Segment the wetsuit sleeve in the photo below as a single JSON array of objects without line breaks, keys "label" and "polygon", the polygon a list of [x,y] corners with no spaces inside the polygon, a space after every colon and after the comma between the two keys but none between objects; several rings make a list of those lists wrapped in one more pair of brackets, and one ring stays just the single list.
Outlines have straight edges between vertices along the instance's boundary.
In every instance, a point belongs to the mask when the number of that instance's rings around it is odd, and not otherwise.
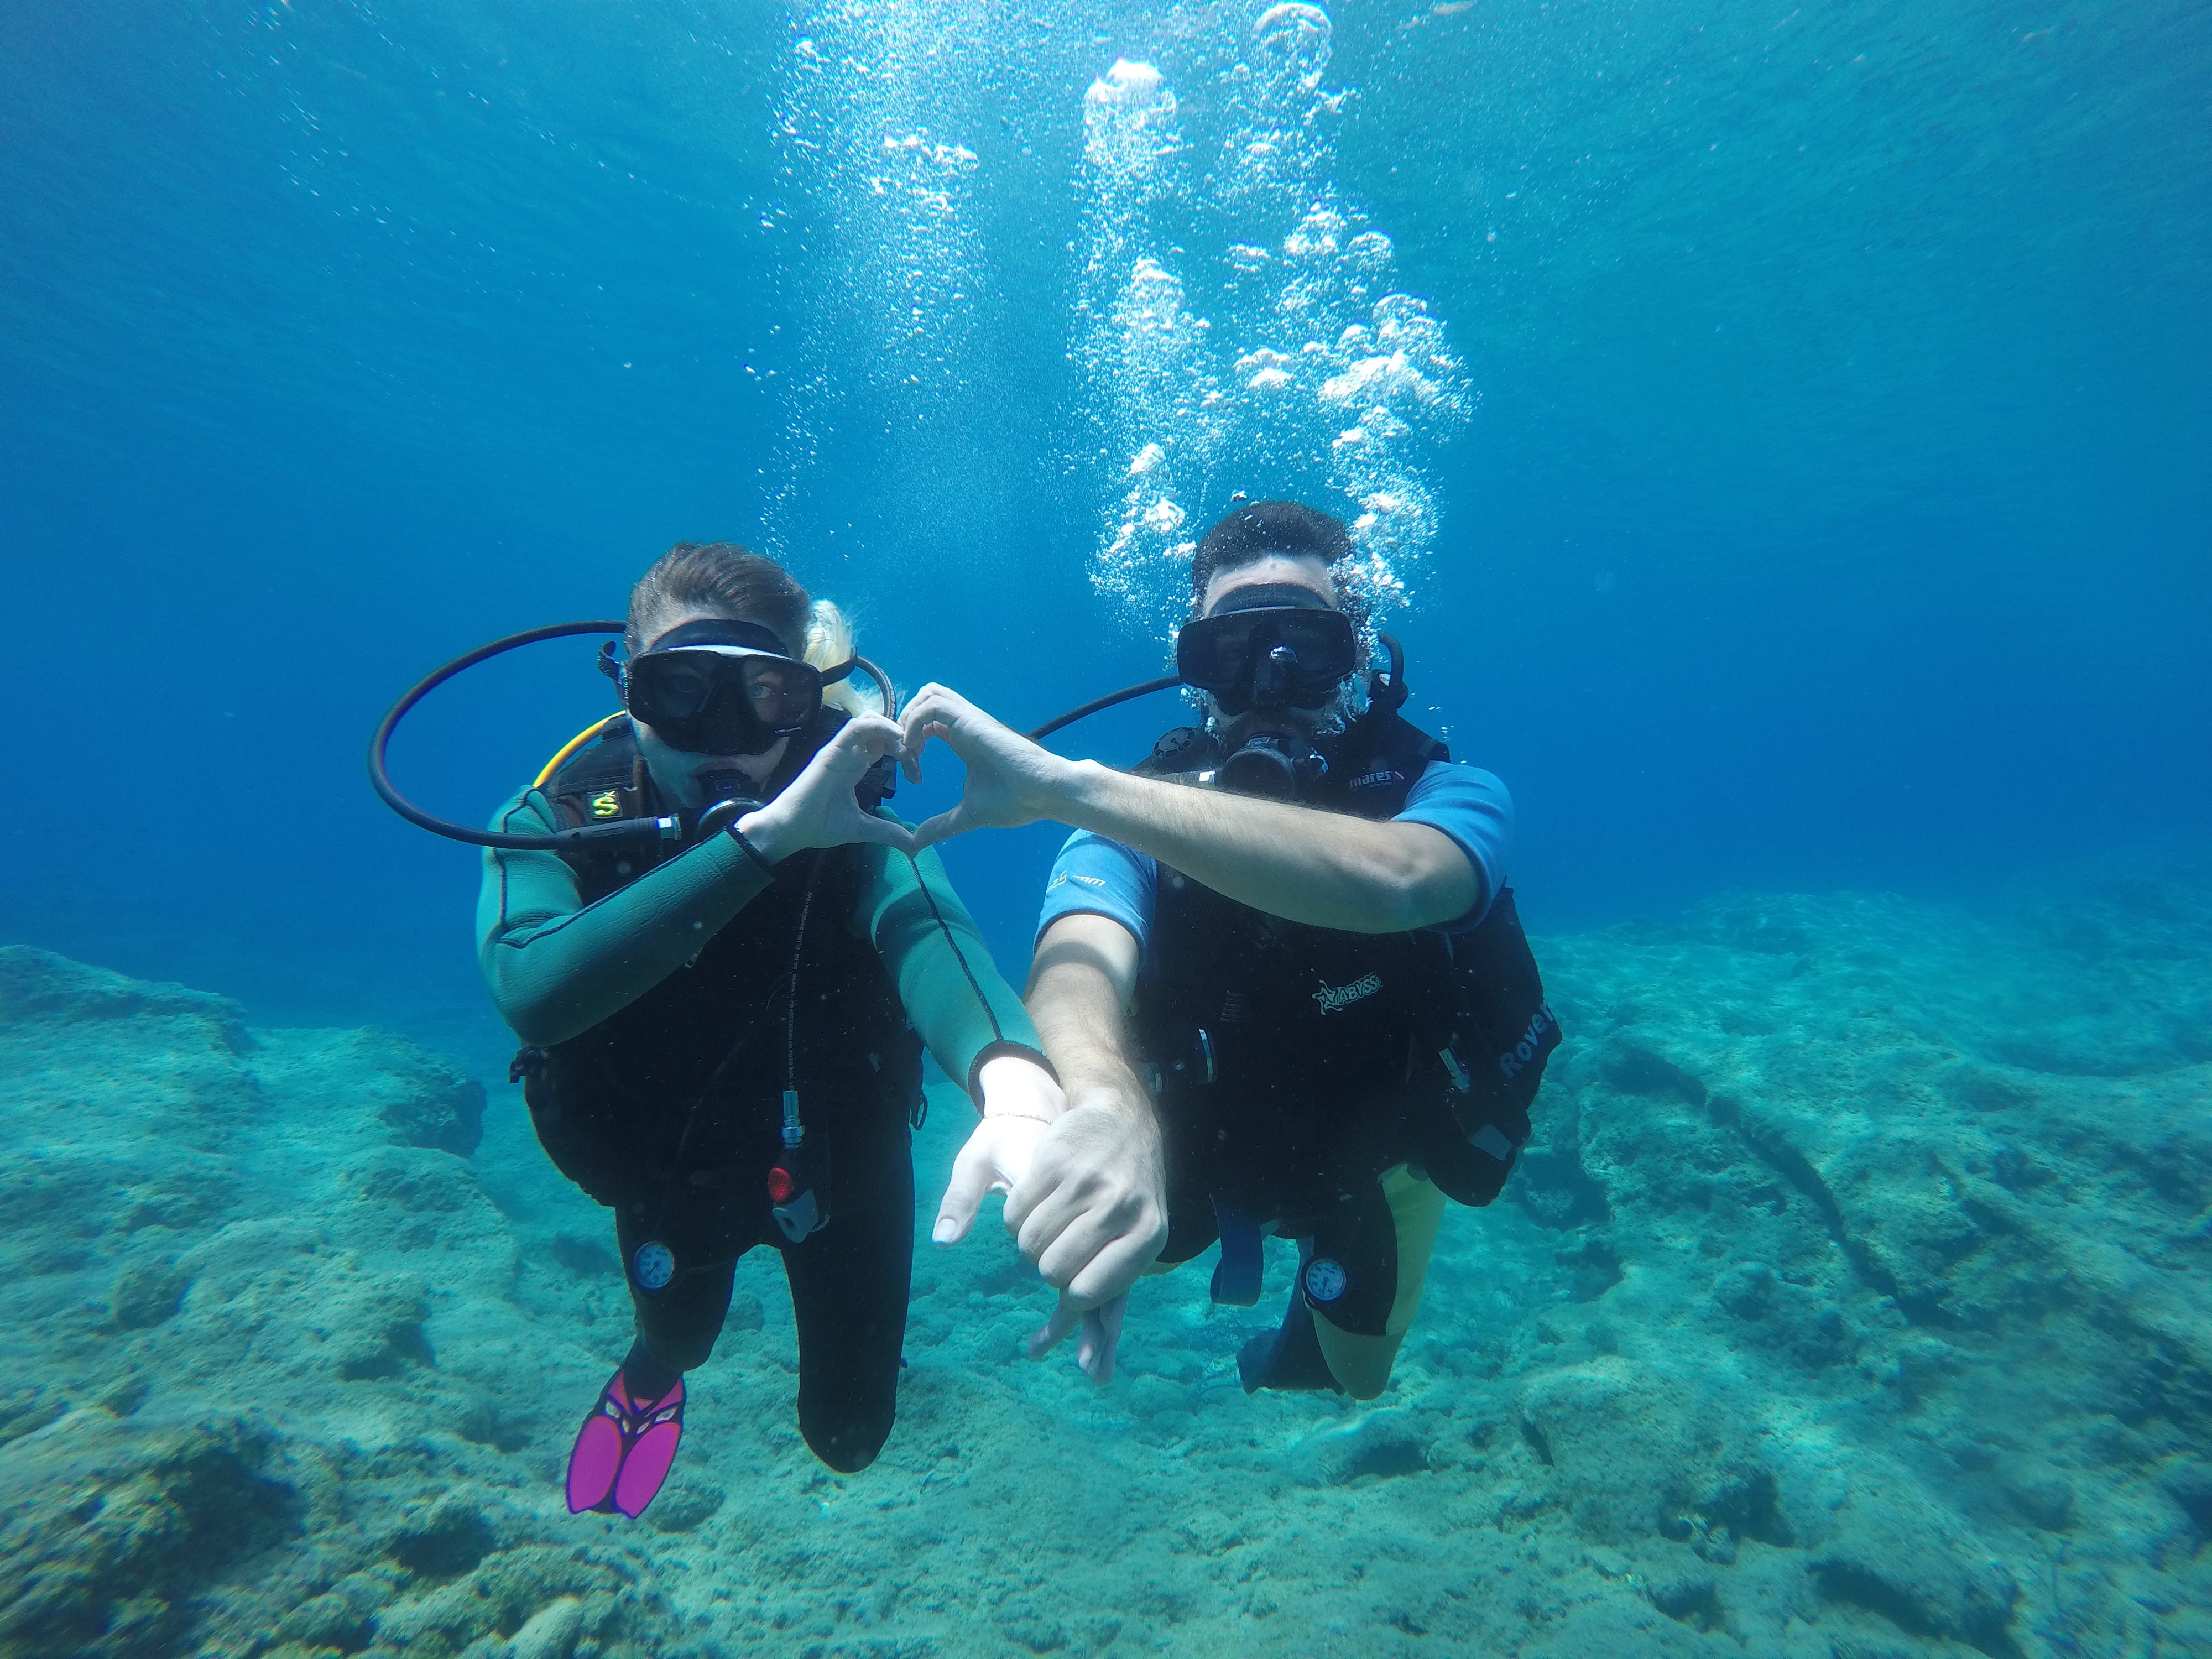
[{"label": "wetsuit sleeve", "polygon": [[863,848],[865,877],[854,924],[872,942],[892,978],[911,1024],[946,1075],[963,1084],[980,1105],[975,1076],[982,1062],[1002,1052],[1022,1051],[1045,1065],[1038,1036],[1015,990],[1000,976],[970,916],[954,891],[934,848],[911,858],[894,849],[872,845]]},{"label": "wetsuit sleeve", "polygon": [[1101,915],[1122,924],[1138,941],[1140,952],[1146,948],[1154,909],[1158,878],[1158,861],[1121,843],[1086,830],[1077,830],[1064,845],[1049,878],[1037,927],[1038,935],[1063,915],[1083,913]]},{"label": "wetsuit sleeve", "polygon": [[[486,848],[477,912],[479,968],[501,1018],[526,1043],[550,1044],[578,1035],[636,1000],[682,965],[769,884],[769,878],[728,834],[717,834],[592,904],[583,905],[575,872],[557,853]],[[493,821],[493,829],[522,834],[548,834],[556,827],[554,808],[534,789],[514,798]]]},{"label": "wetsuit sleeve", "polygon": [[1504,784],[1492,774],[1468,764],[1432,760],[1414,783],[1396,821],[1424,823],[1449,836],[1468,856],[1476,872],[1479,890],[1474,903],[1462,917],[1427,931],[1453,933],[1471,930],[1484,920],[1496,895],[1506,884],[1508,853],[1514,823],[1513,801]]}]

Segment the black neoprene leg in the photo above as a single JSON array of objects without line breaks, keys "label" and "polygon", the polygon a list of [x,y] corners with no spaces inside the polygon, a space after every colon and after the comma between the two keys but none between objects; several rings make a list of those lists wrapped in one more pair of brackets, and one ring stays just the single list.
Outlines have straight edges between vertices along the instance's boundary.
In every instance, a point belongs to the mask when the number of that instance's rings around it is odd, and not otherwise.
[{"label": "black neoprene leg", "polygon": [[693,1267],[678,1250],[676,1276],[659,1291],[643,1290],[628,1267],[646,1236],[634,1227],[626,1211],[617,1210],[617,1241],[635,1311],[639,1340],[659,1364],[675,1371],[687,1371],[704,1364],[712,1352],[727,1312],[733,1289],[735,1259]]},{"label": "black neoprene leg", "polygon": [[1294,1283],[1282,1322],[1277,1329],[1249,1339],[1239,1348],[1238,1364],[1241,1382],[1248,1395],[1261,1389],[1344,1391],[1331,1374],[1315,1330],[1315,1318],[1301,1285]]},{"label": "black neoprene leg", "polygon": [[641,1333],[635,1338],[620,1368],[626,1383],[635,1397],[656,1401],[665,1395],[679,1378],[681,1371],[660,1359]]},{"label": "black neoprene leg", "polygon": [[915,1194],[908,1130],[902,1119],[887,1123],[841,1131],[831,1144],[834,1164],[834,1212],[830,1225],[782,1250],[793,1304],[799,1353],[799,1419],[803,1435],[816,1455],[833,1469],[849,1474],[872,1462],[891,1431],[910,1285]]},{"label": "black neoprene leg", "polygon": [[1323,1317],[1339,1330],[1377,1337],[1384,1332],[1397,1291],[1399,1266],[1393,1214],[1379,1183],[1350,1195],[1319,1222],[1315,1238],[1299,1240],[1299,1268],[1283,1321],[1278,1330],[1247,1342],[1239,1353],[1239,1372],[1247,1393],[1263,1388],[1346,1389],[1331,1368],[1314,1325]]}]

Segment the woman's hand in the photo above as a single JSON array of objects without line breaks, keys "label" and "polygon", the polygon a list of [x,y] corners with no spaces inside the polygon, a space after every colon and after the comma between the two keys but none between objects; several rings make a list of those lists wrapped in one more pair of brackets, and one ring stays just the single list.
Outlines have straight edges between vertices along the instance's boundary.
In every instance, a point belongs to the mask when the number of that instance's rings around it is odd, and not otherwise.
[{"label": "woman's hand", "polygon": [[863,811],[854,793],[872,766],[885,757],[902,757],[906,750],[900,726],[881,715],[860,714],[854,717],[814,755],[802,772],[771,802],[738,819],[736,828],[770,863],[805,848],[830,848],[862,842],[883,844],[909,853],[919,849],[912,832],[896,821]]},{"label": "woman's hand", "polygon": [[1072,763],[1014,732],[950,689],[932,682],[918,690],[902,713],[904,769],[910,781],[921,781],[921,752],[930,738],[943,739],[968,768],[965,787],[959,805],[916,826],[915,847],[926,847],[978,827],[1013,828],[1056,816],[1074,768]]},{"label": "woman's hand", "polygon": [[[969,1234],[983,1200],[992,1192],[1007,1193],[1025,1183],[1065,1108],[1060,1087],[1040,1066],[1010,1054],[988,1061],[978,1076],[985,1115],[957,1156],[932,1236],[939,1244],[955,1244]],[[1030,1357],[1041,1358],[1079,1328],[1077,1357],[1079,1367],[1101,1385],[1111,1379],[1127,1293],[1094,1304],[1071,1298],[1064,1280],[1052,1280],[1062,1292],[1049,1322],[1030,1339]],[[1010,1204],[1006,1223],[1012,1232],[1018,1223]],[[1033,1262],[1036,1254],[1024,1249]]]},{"label": "woman's hand", "polygon": [[1027,1174],[1037,1145],[1065,1109],[1060,1086],[1042,1066],[1017,1054],[1002,1054],[986,1061],[977,1074],[982,1119],[958,1155],[932,1236],[940,1244],[957,1243],[969,1233],[983,1200],[993,1191],[1005,1193]]}]

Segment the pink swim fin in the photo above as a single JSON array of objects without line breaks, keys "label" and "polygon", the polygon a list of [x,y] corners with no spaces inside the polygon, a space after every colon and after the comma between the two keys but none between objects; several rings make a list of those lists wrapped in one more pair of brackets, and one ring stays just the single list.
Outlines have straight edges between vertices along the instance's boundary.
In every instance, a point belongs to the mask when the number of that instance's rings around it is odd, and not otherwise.
[{"label": "pink swim fin", "polygon": [[659,1399],[641,1399],[628,1387],[623,1370],[618,1369],[605,1386],[594,1409],[579,1431],[567,1469],[567,1503],[571,1512],[621,1513],[633,1518],[641,1514],[660,1489],[672,1464],[681,1437],[684,1389],[679,1376]]}]

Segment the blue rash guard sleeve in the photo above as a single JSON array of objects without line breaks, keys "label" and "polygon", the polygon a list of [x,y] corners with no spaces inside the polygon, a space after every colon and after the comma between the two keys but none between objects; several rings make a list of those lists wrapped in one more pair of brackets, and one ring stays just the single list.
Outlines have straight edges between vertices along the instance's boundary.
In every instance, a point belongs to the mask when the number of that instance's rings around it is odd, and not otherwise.
[{"label": "blue rash guard sleeve", "polygon": [[1465,915],[1429,930],[1452,934],[1470,930],[1485,920],[1496,895],[1506,884],[1508,852],[1515,821],[1511,796],[1502,781],[1488,771],[1462,763],[1432,760],[1413,785],[1406,804],[1394,821],[1424,823],[1447,835],[1466,854],[1475,871],[1479,890],[1475,901]]},{"label": "blue rash guard sleeve", "polygon": [[[1471,930],[1484,920],[1496,895],[1504,886],[1514,816],[1511,796],[1501,780],[1486,770],[1460,763],[1431,762],[1417,779],[1395,821],[1424,823],[1448,836],[1468,858],[1477,877],[1478,894],[1466,915],[1427,931],[1451,933]],[[1090,831],[1078,830],[1064,844],[1048,880],[1036,931],[1038,936],[1063,915],[1088,913],[1107,916],[1128,928],[1142,951],[1147,945],[1158,884],[1158,863],[1153,858]]]},{"label": "blue rash guard sleeve", "polygon": [[1063,915],[1082,913],[1102,915],[1124,925],[1136,939],[1141,953],[1146,945],[1153,914],[1158,877],[1156,860],[1091,831],[1077,830],[1063,846],[1049,878],[1036,931],[1038,936]]}]

